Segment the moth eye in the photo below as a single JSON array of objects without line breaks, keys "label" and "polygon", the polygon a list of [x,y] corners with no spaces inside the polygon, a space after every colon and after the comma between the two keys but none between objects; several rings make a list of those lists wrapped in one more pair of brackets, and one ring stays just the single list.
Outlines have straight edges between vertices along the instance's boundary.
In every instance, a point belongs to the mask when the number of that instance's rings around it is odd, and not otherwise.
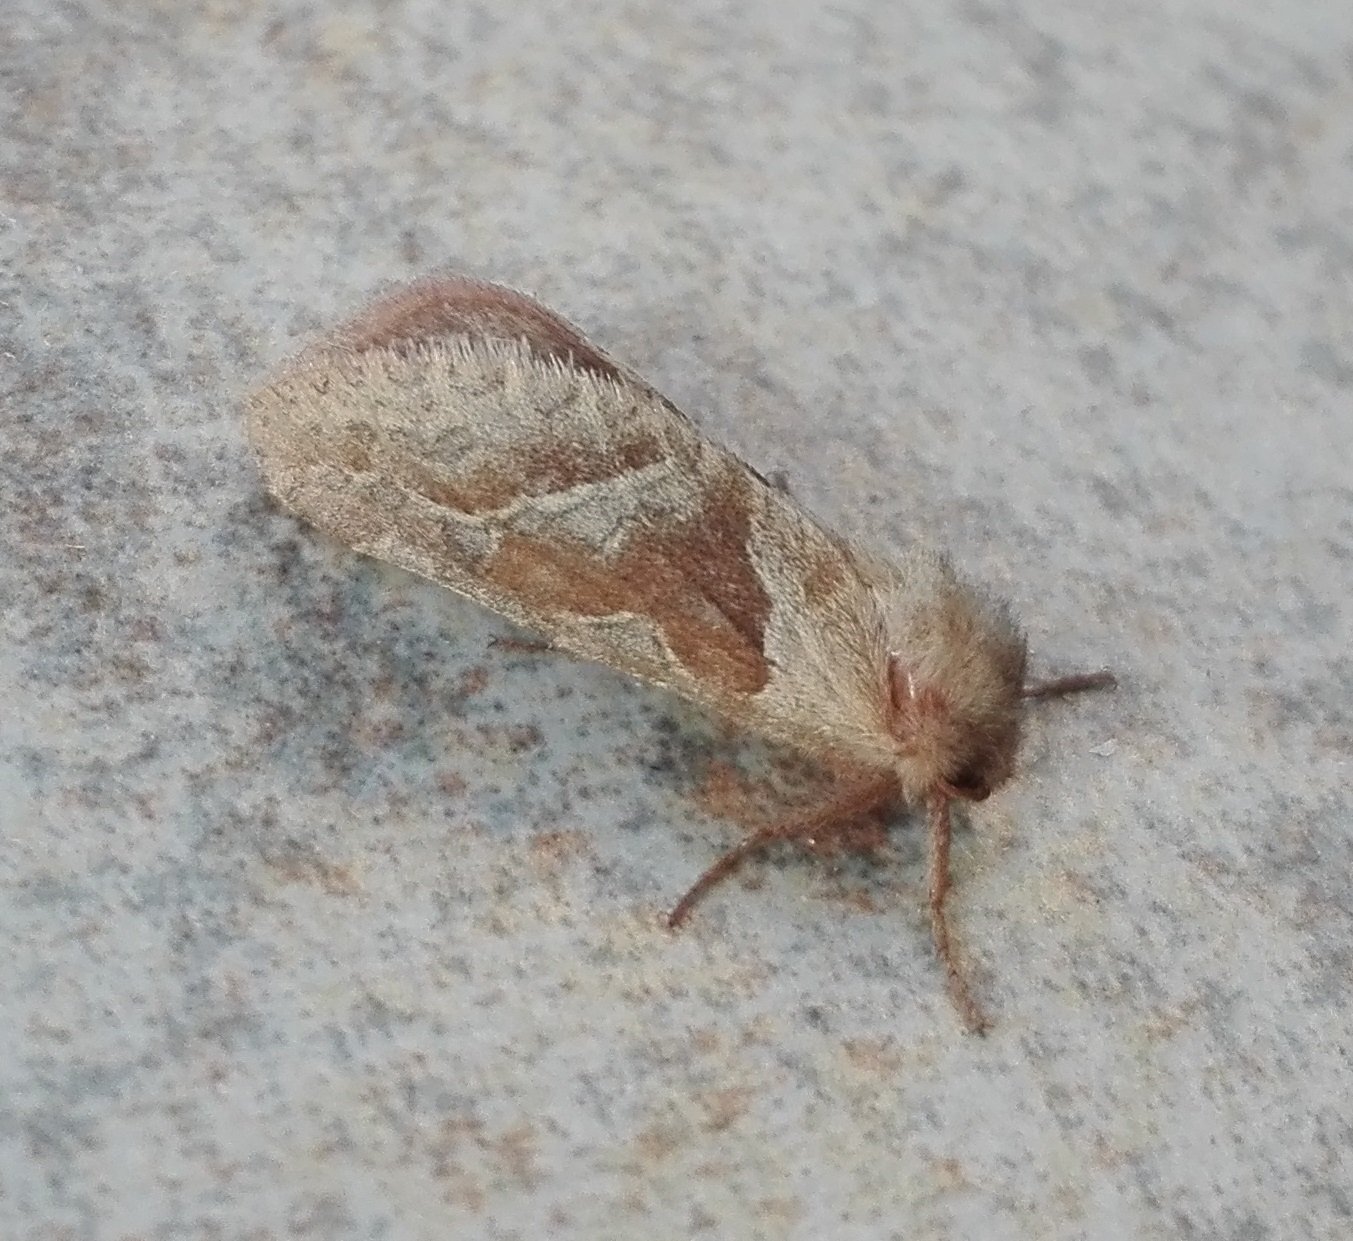
[{"label": "moth eye", "polygon": [[991,791],[984,780],[982,770],[975,764],[969,764],[960,770],[957,775],[947,782],[954,795],[967,800],[980,801],[989,796]]}]

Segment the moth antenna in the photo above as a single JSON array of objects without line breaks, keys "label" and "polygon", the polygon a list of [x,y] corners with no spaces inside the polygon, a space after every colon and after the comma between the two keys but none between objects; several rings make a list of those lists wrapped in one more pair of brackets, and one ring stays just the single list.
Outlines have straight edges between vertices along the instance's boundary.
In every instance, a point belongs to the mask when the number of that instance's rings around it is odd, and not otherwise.
[{"label": "moth antenna", "polygon": [[892,799],[896,790],[891,777],[879,777],[851,786],[839,796],[819,807],[800,816],[768,825],[756,831],[720,857],[702,874],[681,898],[666,918],[669,929],[677,929],[687,920],[694,907],[710,889],[733,873],[746,858],[778,842],[794,840],[812,843],[814,837],[841,834],[863,815],[876,810]]},{"label": "moth antenna", "polygon": [[1021,697],[1031,699],[1060,697],[1093,690],[1115,688],[1118,680],[1111,672],[1104,670],[1092,673],[1073,674],[1057,678],[1026,684],[1021,691]]},{"label": "moth antenna", "polygon": [[937,955],[945,967],[950,995],[965,1024],[972,1033],[984,1034],[990,1023],[973,995],[967,978],[955,957],[949,933],[945,904],[951,886],[950,869],[951,819],[948,797],[938,796],[930,802],[930,856],[929,903],[933,938]]}]

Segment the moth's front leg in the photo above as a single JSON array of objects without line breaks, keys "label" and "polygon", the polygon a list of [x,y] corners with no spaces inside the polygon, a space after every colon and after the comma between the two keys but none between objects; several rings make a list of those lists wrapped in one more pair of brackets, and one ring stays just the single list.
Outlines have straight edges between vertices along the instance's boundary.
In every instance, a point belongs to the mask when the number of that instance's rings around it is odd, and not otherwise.
[{"label": "moth's front leg", "polygon": [[696,903],[715,885],[732,874],[746,858],[777,843],[792,841],[820,853],[845,851],[868,852],[880,847],[886,840],[886,834],[875,817],[894,803],[897,796],[896,782],[890,774],[871,773],[859,777],[823,804],[809,811],[769,824],[754,832],[719,858],[700,876],[669,913],[666,924],[672,929],[680,927],[688,918]]}]

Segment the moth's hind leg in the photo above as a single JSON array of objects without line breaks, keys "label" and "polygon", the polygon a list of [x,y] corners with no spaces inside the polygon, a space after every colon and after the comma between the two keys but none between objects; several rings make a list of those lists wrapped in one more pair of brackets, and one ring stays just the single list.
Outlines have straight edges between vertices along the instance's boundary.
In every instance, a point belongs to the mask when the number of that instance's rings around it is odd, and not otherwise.
[{"label": "moth's hind leg", "polygon": [[529,654],[540,654],[561,653],[551,642],[540,639],[525,639],[502,635],[494,635],[489,640],[490,648],[514,653]]},{"label": "moth's hind leg", "polygon": [[1094,690],[1115,688],[1118,679],[1110,672],[1105,670],[1092,673],[1074,674],[1026,684],[1021,691],[1021,697],[1028,699],[1043,699],[1061,697]]},{"label": "moth's hind leg", "polygon": [[893,778],[878,776],[850,786],[836,797],[812,811],[760,828],[715,861],[696,881],[672,909],[667,918],[669,928],[676,929],[684,923],[699,900],[713,887],[736,871],[746,858],[782,841],[793,841],[820,853],[875,851],[886,842],[886,833],[874,817],[893,803],[897,791]]}]

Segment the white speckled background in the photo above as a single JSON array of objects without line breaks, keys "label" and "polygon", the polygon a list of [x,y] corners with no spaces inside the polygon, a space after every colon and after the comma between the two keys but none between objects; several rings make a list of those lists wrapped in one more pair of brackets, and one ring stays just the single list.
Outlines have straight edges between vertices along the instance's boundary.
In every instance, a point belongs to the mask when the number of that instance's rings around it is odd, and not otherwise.
[{"label": "white speckled background", "polygon": [[[1353,815],[1353,10],[1345,0],[1065,0],[478,4],[6,0],[0,50],[0,1206],[4,1241],[428,1238],[1346,1238],[1352,1234]],[[918,825],[900,818],[883,864],[782,855],[711,897],[687,932],[669,937],[659,913],[740,829],[709,811],[735,764],[752,781],[772,757],[689,710],[598,668],[489,648],[502,626],[477,608],[315,537],[265,503],[239,422],[238,397],[278,357],[383,284],[446,264],[535,290],[836,525],[888,544],[928,530],[1017,603],[1043,668],[1115,665],[1123,691],[1039,711],[1020,780],[974,812],[958,842],[955,923],[998,1024],[986,1041],[960,1035],[928,946]]]}]

